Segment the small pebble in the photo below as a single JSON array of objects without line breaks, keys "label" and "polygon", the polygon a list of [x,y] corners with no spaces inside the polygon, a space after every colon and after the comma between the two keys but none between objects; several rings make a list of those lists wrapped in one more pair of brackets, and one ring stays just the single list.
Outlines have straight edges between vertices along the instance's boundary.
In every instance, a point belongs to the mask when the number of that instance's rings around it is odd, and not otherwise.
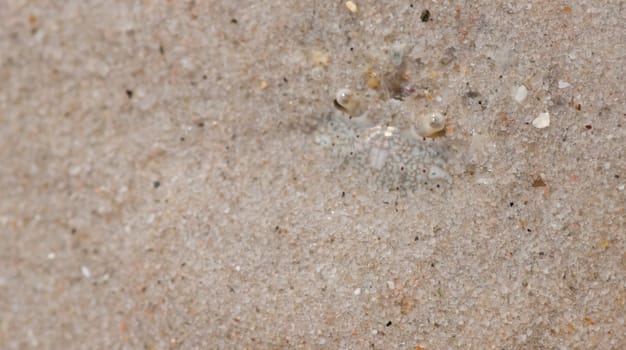
[{"label": "small pebble", "polygon": [[90,270],[85,266],[81,266],[81,272],[85,278],[90,278],[91,276]]},{"label": "small pebble", "polygon": [[540,113],[539,116],[532,121],[532,125],[536,128],[540,129],[548,127],[550,124],[550,114],[547,112],[543,113]]},{"label": "small pebble", "polygon": [[357,296],[361,294],[361,290],[360,288],[356,288],[353,293]]},{"label": "small pebble", "polygon": [[353,13],[357,13],[358,12],[358,8],[356,4],[352,1],[347,1],[345,4],[346,8]]},{"label": "small pebble", "polygon": [[528,90],[527,89],[524,85],[520,85],[519,87],[515,88],[513,92],[513,96],[514,100],[520,103],[525,100],[528,94]]},{"label": "small pebble", "polygon": [[571,86],[571,84],[569,84],[569,83],[565,81],[560,80],[559,79],[558,84],[559,89],[563,89],[567,88]]}]

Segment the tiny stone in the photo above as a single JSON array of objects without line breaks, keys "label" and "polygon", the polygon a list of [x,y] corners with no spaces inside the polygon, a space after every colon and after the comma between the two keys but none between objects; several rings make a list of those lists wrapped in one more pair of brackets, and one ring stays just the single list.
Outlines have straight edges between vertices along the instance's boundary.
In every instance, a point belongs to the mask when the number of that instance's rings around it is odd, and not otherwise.
[{"label": "tiny stone", "polygon": [[567,88],[571,86],[569,83],[565,81],[559,80],[558,83],[558,87],[561,89]]},{"label": "tiny stone", "polygon": [[532,185],[532,187],[545,187],[546,185],[545,181],[539,176],[538,176],[533,180]]},{"label": "tiny stone", "polygon": [[548,127],[550,124],[550,116],[548,112],[544,112],[546,113],[540,113],[539,116],[532,121],[532,125],[536,128],[540,129]]},{"label": "tiny stone", "polygon": [[357,296],[361,294],[361,290],[360,288],[356,288],[353,293]]},{"label": "tiny stone", "polygon": [[347,1],[345,4],[346,8],[353,13],[357,13],[358,12],[358,8],[356,4],[352,1]]},{"label": "tiny stone", "polygon": [[525,100],[528,94],[528,90],[527,89],[524,85],[520,85],[519,87],[515,88],[513,92],[513,96],[514,100],[520,103]]},{"label": "tiny stone", "polygon": [[90,270],[85,266],[81,266],[81,272],[85,278],[90,278],[91,276]]}]

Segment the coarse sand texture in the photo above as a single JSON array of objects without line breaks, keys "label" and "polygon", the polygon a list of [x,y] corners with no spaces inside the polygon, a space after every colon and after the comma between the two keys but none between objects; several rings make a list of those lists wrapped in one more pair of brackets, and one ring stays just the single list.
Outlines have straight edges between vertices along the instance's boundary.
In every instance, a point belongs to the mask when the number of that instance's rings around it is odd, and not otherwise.
[{"label": "coarse sand texture", "polygon": [[613,0],[563,1],[341,0],[49,1],[0,0],[0,349],[413,349],[626,349],[626,2]]}]

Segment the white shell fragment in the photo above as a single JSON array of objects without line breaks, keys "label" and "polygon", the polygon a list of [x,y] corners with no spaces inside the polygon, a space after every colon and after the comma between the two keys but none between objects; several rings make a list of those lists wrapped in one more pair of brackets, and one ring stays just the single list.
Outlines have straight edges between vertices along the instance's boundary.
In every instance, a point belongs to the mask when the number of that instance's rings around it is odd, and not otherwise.
[{"label": "white shell fragment", "polygon": [[81,271],[82,275],[86,278],[90,278],[91,277],[91,273],[88,267],[83,265],[82,267],[81,265]]},{"label": "white shell fragment", "polygon": [[558,84],[559,89],[563,89],[567,88],[571,86],[571,84],[565,81],[560,80],[559,79]]},{"label": "white shell fragment", "polygon": [[527,89],[524,85],[521,85],[513,89],[513,98],[516,102],[520,103],[524,101],[526,98],[528,94],[528,90]]},{"label": "white shell fragment", "polygon": [[418,135],[422,137],[431,137],[443,130],[445,127],[445,117],[440,113],[432,113],[418,116],[415,126]]},{"label": "white shell fragment", "polygon": [[540,113],[539,116],[532,121],[532,125],[536,128],[540,129],[548,127],[550,124],[550,114],[547,112],[543,112],[545,113]]}]

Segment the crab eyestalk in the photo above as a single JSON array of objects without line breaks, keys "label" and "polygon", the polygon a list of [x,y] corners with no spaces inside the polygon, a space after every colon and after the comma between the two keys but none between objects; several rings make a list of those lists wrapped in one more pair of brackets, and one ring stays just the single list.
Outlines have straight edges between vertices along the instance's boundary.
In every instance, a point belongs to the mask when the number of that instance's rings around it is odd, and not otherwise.
[{"label": "crab eyestalk", "polygon": [[349,89],[340,89],[336,94],[335,100],[334,102],[336,107],[341,110],[353,117],[358,116],[361,112],[360,100],[358,96]]},{"label": "crab eyestalk", "polygon": [[419,136],[424,137],[435,137],[440,135],[443,131],[445,127],[445,117],[440,113],[431,113],[419,116],[418,117],[415,124],[415,128]]}]

